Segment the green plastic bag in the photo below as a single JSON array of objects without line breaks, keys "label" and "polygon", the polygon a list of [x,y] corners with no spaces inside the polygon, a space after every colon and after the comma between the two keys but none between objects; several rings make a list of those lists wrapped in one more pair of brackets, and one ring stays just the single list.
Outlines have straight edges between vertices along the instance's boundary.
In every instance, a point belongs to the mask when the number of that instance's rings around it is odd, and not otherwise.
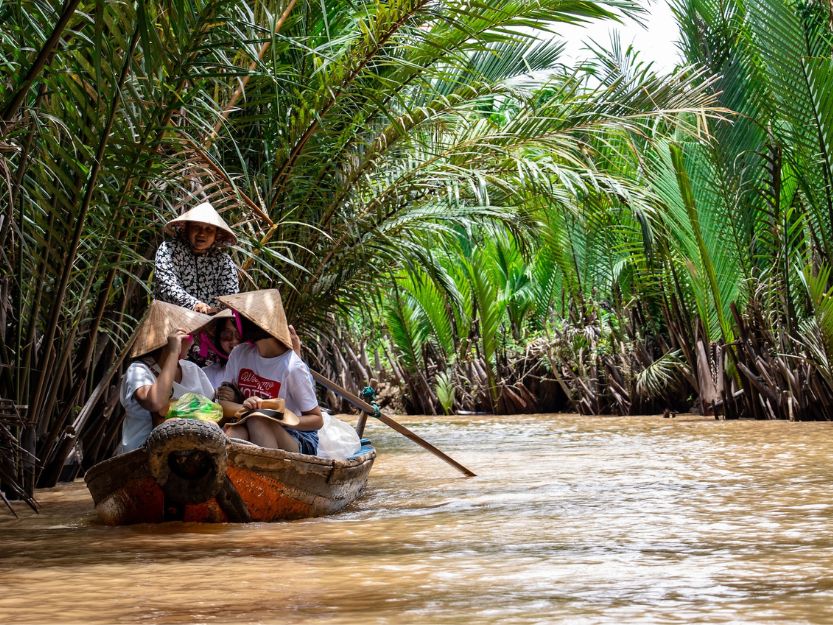
[{"label": "green plastic bag", "polygon": [[187,418],[205,421],[218,422],[222,419],[223,413],[222,407],[205,396],[195,393],[188,392],[184,394],[171,405],[165,417],[166,419],[179,418]]}]

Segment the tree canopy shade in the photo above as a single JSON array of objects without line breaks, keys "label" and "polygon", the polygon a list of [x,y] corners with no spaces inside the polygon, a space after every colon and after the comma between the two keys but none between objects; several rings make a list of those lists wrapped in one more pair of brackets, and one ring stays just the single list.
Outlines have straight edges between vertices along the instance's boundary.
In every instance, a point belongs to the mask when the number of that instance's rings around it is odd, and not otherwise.
[{"label": "tree canopy shade", "polygon": [[423,236],[460,230],[483,220],[519,230],[533,223],[527,208],[530,193],[559,199],[564,185],[610,188],[611,183],[590,167],[584,140],[610,127],[642,125],[648,117],[672,118],[675,110],[702,111],[709,97],[694,86],[679,98],[670,87],[655,104],[649,92],[630,91],[631,102],[577,99],[575,80],[557,79],[552,98],[539,98],[537,73],[558,70],[558,42],[537,40],[529,31],[639,11],[631,2],[520,1],[266,2],[177,0],[121,2],[27,0],[0,4],[0,99],[2,115],[2,215],[4,324],[0,394],[28,407],[35,421],[30,438],[42,484],[52,481],[80,435],[90,456],[107,452],[117,427],[111,381],[147,299],[148,260],[159,240],[161,223],[195,202],[209,199],[243,235],[234,252],[245,271],[245,286],[281,285],[290,316],[308,328],[327,330],[328,313],[360,304],[391,267],[424,263]]},{"label": "tree canopy shade", "polygon": [[[560,66],[559,25],[639,13],[635,2],[551,0],[382,1],[104,0],[0,2],[0,240],[2,244],[0,396],[27,408],[35,423],[15,434],[39,460],[35,472],[42,485],[55,482],[68,453],[80,439],[88,460],[108,455],[119,424],[113,384],[137,321],[147,307],[150,260],[160,239],[162,223],[198,201],[210,200],[241,236],[233,252],[242,269],[242,288],[279,287],[291,321],[302,327],[321,357],[337,360],[332,340],[352,324],[384,328],[391,363],[418,410],[451,410],[464,394],[477,409],[504,410],[537,406],[514,362],[521,357],[546,371],[573,408],[585,412],[637,412],[695,396],[731,406],[735,416],[807,415],[832,392],[829,262],[833,221],[830,29],[825,8],[814,2],[677,0],[688,65],[662,76],[617,44],[580,69]],[[784,352],[812,366],[796,375]],[[776,381],[760,362],[784,374]],[[801,395],[802,379],[815,390]]]}]

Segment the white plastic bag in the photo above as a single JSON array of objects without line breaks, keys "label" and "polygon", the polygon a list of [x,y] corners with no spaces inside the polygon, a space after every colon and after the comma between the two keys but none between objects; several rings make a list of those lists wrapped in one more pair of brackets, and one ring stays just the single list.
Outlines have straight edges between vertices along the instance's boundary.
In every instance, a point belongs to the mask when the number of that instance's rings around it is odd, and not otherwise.
[{"label": "white plastic bag", "polygon": [[345,459],[360,450],[361,444],[359,436],[351,426],[326,412],[323,412],[324,425],[318,432],[319,442],[317,456],[332,459]]}]

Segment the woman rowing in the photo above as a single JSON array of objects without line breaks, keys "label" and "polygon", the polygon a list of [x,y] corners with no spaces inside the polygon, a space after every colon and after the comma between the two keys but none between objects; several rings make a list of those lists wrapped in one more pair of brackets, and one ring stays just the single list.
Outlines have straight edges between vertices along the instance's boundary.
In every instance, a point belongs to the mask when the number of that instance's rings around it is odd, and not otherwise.
[{"label": "woman rowing", "polygon": [[157,251],[155,261],[155,295],[158,300],[174,304],[205,314],[215,314],[221,307],[218,297],[239,292],[238,271],[230,255],[225,251],[225,247],[236,244],[237,238],[231,229],[210,203],[204,202],[167,223],[163,231],[173,237],[162,242]]}]

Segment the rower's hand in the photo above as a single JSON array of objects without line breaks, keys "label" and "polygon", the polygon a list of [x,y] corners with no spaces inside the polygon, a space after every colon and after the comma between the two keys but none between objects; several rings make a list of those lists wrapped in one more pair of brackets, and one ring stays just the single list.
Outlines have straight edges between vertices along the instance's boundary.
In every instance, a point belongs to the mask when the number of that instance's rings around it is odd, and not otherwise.
[{"label": "rower's hand", "polygon": [[219,309],[202,302],[197,302],[194,306],[194,310],[200,313],[212,315],[220,311]]},{"label": "rower's hand", "polygon": [[252,410],[260,408],[262,404],[263,399],[257,396],[250,396],[244,400],[243,404],[244,408],[248,410]]}]

